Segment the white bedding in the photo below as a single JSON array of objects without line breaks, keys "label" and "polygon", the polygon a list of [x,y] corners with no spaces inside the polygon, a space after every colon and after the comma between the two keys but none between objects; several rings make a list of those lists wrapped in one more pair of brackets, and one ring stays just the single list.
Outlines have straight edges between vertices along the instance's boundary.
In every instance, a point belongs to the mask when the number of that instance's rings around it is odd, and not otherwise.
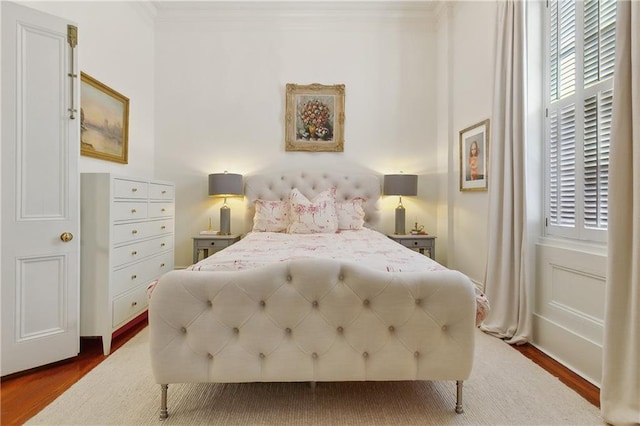
[{"label": "white bedding", "polygon": [[[228,271],[250,269],[297,258],[325,258],[351,261],[373,269],[392,272],[417,272],[446,270],[446,268],[426,256],[400,245],[379,232],[367,228],[359,230],[351,230],[328,234],[294,234],[263,232],[252,232],[237,243],[187,268],[194,271]],[[476,288],[477,314],[475,323],[479,324],[488,314],[489,304],[484,294]]]}]

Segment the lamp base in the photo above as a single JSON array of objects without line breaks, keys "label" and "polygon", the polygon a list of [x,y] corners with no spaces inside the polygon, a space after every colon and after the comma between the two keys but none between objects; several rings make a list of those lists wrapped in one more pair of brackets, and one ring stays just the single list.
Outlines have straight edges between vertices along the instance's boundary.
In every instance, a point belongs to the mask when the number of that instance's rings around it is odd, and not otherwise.
[{"label": "lamp base", "polygon": [[220,229],[219,234],[222,235],[230,235],[230,209],[228,206],[224,205],[224,206],[220,208]]},{"label": "lamp base", "polygon": [[395,234],[402,235],[406,234],[405,222],[406,222],[405,214],[405,210],[403,206],[398,206],[395,210]]}]

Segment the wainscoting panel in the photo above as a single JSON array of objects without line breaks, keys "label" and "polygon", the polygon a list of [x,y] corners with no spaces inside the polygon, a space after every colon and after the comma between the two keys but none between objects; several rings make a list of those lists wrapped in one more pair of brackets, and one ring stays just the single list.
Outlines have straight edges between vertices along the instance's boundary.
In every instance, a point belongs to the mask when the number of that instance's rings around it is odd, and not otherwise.
[{"label": "wainscoting panel", "polygon": [[606,258],[605,253],[561,247],[546,243],[537,245],[537,280],[534,290],[534,345],[593,383],[599,385],[601,378],[602,342],[603,335]]}]

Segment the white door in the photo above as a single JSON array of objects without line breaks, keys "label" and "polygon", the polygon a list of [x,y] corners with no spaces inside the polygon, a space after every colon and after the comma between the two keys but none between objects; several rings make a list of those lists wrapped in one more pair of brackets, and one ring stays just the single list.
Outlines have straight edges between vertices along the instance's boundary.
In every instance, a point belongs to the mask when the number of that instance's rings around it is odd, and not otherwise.
[{"label": "white door", "polygon": [[[68,21],[11,3],[2,2],[2,61],[1,87],[2,103],[1,194],[2,198],[1,219],[1,376],[75,356],[79,353],[79,208],[78,191],[79,119],[70,119],[70,101],[77,105],[77,82],[71,82],[73,50],[68,42]],[[63,232],[68,234],[74,235],[70,242],[62,242]]]}]

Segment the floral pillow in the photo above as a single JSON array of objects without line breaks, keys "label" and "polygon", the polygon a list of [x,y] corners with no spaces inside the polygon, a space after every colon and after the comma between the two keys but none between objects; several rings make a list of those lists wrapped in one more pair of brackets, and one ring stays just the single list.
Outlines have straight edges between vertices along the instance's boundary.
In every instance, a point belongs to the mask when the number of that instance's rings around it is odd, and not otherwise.
[{"label": "floral pillow", "polygon": [[255,212],[253,222],[253,232],[285,232],[289,224],[289,203],[286,201],[271,201],[259,199],[255,201]]},{"label": "floral pillow", "polygon": [[365,213],[363,207],[364,199],[360,198],[356,198],[351,200],[336,203],[336,207],[338,220],[338,226],[340,230],[358,230],[363,228],[364,224]]},{"label": "floral pillow", "polygon": [[338,228],[338,221],[335,198],[336,188],[331,188],[320,193],[310,201],[295,187],[289,194],[290,221],[287,232],[294,234],[331,233],[337,232]]}]

